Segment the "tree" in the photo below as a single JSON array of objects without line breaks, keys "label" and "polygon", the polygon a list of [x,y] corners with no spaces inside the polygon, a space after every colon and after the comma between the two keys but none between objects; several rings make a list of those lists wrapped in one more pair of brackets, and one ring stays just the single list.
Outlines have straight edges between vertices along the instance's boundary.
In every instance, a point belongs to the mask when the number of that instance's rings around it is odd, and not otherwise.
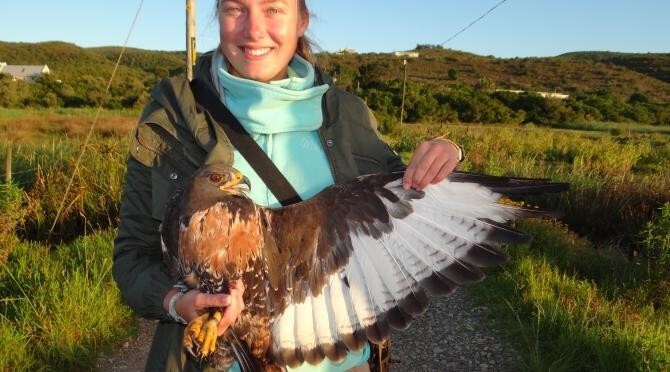
[{"label": "tree", "polygon": [[338,63],[336,64],[333,72],[333,76],[336,80],[336,84],[340,87],[348,91],[353,92],[355,87],[356,80],[358,79],[358,72],[353,69],[347,64]]},{"label": "tree", "polygon": [[448,71],[448,76],[450,80],[457,80],[458,76],[458,73],[456,69],[452,68],[451,67]]},{"label": "tree", "polygon": [[378,86],[384,81],[382,77],[388,69],[388,65],[383,63],[372,62],[364,65],[360,67],[359,72],[360,77],[361,85],[364,89],[371,88]]}]

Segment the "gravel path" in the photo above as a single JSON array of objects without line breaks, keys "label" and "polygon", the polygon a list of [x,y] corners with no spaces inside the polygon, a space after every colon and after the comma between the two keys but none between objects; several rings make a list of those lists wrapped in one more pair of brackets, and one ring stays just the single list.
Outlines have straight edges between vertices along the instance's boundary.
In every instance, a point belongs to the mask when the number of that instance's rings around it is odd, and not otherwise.
[{"label": "gravel path", "polygon": [[136,337],[126,340],[121,346],[117,352],[110,355],[103,356],[98,359],[97,368],[98,371],[122,372],[139,372],[144,370],[148,354],[157,322],[144,319],[138,320],[138,332]]},{"label": "gravel path", "polygon": [[459,288],[455,293],[447,297],[433,299],[427,312],[414,321],[407,330],[394,333],[392,337],[392,356],[401,363],[391,365],[391,371],[452,371],[456,372],[467,371],[512,371],[517,355],[512,346],[501,337],[498,331],[493,328],[491,320],[487,319],[488,308],[475,305],[466,289]]},{"label": "gravel path", "polygon": [[[516,355],[510,344],[504,341],[491,326],[491,321],[486,318],[488,308],[475,306],[467,291],[461,288],[454,294],[445,298],[433,299],[428,312],[417,319],[408,330],[394,333],[392,337],[393,357],[401,361],[391,365],[391,372],[407,371],[447,371],[451,372],[498,371],[511,371]],[[126,341],[117,353],[99,358],[98,371],[127,372],[143,371],[146,361],[146,357],[149,349],[156,323],[152,321],[140,320],[138,336]]]}]

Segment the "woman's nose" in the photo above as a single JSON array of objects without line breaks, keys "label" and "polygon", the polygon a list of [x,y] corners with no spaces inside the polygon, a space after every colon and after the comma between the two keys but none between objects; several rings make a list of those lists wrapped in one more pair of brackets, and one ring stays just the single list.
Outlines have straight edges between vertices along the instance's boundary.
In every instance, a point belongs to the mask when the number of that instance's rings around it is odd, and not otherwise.
[{"label": "woman's nose", "polygon": [[246,29],[247,35],[250,39],[257,40],[262,38],[264,34],[265,30],[265,19],[261,11],[257,10],[253,10],[248,12],[247,25]]}]

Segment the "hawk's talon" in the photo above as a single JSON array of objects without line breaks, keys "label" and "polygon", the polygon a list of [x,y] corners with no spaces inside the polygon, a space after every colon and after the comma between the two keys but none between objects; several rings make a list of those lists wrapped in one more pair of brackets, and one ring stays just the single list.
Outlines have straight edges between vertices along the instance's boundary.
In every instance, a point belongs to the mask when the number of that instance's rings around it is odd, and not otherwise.
[{"label": "hawk's talon", "polygon": [[197,339],[201,332],[202,328],[206,321],[208,321],[210,317],[209,313],[205,313],[189,322],[184,331],[182,345],[192,356],[197,357],[197,352],[200,348]]},{"label": "hawk's talon", "polygon": [[200,356],[205,357],[215,351],[216,347],[216,343],[218,335],[218,324],[222,317],[222,313],[220,311],[216,311],[203,326],[201,331],[197,339],[200,344]]},{"label": "hawk's talon", "polygon": [[211,315],[206,312],[190,322],[186,327],[183,338],[182,345],[192,356],[199,358],[205,358],[216,350],[216,343],[218,335],[218,324],[222,317],[221,311],[217,311]]}]

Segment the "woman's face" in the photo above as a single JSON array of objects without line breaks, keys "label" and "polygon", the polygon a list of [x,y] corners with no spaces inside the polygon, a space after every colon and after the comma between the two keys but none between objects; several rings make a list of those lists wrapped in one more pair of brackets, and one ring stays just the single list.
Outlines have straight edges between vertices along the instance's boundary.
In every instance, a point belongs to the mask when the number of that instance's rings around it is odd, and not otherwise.
[{"label": "woman's face", "polygon": [[297,0],[221,0],[219,5],[220,47],[230,64],[229,69],[232,74],[244,78],[264,82],[280,79],[287,77],[287,69],[290,61],[295,53],[298,40],[304,33],[308,25],[308,19],[301,16],[298,7]]}]

